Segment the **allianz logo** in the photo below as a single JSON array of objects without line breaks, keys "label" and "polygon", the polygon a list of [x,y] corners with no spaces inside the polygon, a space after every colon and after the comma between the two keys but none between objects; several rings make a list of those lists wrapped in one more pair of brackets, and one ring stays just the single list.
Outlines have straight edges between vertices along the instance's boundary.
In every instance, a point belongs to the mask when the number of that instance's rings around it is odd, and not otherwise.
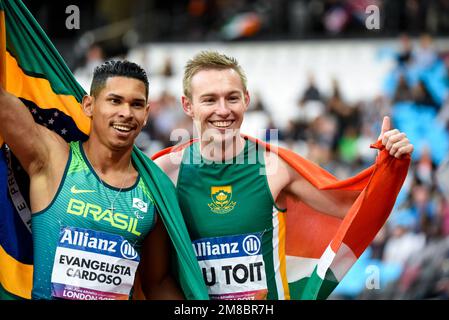
[{"label": "allianz logo", "polygon": [[106,239],[100,239],[96,237],[91,235],[87,232],[78,231],[76,230],[72,230],[66,227],[60,241],[61,244],[66,243],[72,245],[100,250],[115,253],[116,251],[117,241],[110,240]]},{"label": "allianz logo", "polygon": [[[69,228],[65,228],[62,236],[60,242],[62,244],[66,243],[72,245],[80,247],[88,248],[115,253],[117,252],[117,248],[118,242],[113,240],[99,238],[88,233],[90,232],[73,230]],[[137,251],[134,248],[127,240],[123,240],[120,245],[120,252],[123,257],[129,259],[135,259],[138,255]]]},{"label": "allianz logo", "polygon": [[121,252],[122,256],[128,259],[133,259],[137,257],[138,255],[137,251],[134,248],[127,240],[123,241],[120,247]]},{"label": "allianz logo", "polygon": [[[219,256],[222,255],[237,255],[241,253],[238,241],[230,242],[216,243],[212,243],[209,241],[203,241],[199,240],[193,244],[193,248],[197,257]],[[255,255],[259,253],[261,248],[261,243],[259,237],[253,235],[249,235],[244,238],[241,245],[241,249],[248,255]]]}]

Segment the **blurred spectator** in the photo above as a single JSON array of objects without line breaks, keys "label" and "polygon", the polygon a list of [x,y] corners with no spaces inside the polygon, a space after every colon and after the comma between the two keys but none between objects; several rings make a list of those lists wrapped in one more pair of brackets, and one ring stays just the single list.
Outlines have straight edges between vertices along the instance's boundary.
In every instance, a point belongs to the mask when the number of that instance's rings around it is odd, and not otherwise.
[{"label": "blurred spectator", "polygon": [[245,114],[245,120],[242,124],[241,130],[243,133],[251,135],[260,139],[266,139],[267,132],[272,124],[272,120],[271,116],[266,107],[259,93],[256,91],[252,96],[247,112]]},{"label": "blurred spectator", "polygon": [[388,238],[388,231],[386,225],[384,225],[379,231],[375,237],[370,245],[370,247],[372,250],[371,259],[381,261],[384,254],[385,245]]},{"label": "blurred spectator", "polygon": [[162,65],[161,75],[167,78],[173,77],[174,73],[172,60],[170,56],[166,56],[164,62],[163,67]]},{"label": "blurred spectator", "polygon": [[445,197],[441,197],[439,205],[438,212],[440,214],[441,228],[441,236],[444,237],[448,237],[449,235],[449,202]]},{"label": "blurred spectator", "polygon": [[[336,117],[337,123],[337,131],[335,139],[335,142],[338,142],[342,136],[348,125],[352,125],[359,126],[359,115],[357,107],[352,107],[344,102],[341,94],[338,80],[334,78],[332,81],[332,89],[333,91],[331,96],[327,103],[327,107],[330,114]],[[336,149],[336,144],[334,144],[333,148]]]},{"label": "blurred spectator", "polygon": [[333,0],[329,0],[324,3],[327,8],[324,15],[323,21],[326,31],[333,35],[338,34],[344,31],[344,29],[348,23],[350,18],[349,14],[346,9],[344,5],[344,1]]},{"label": "blurred spectator", "polygon": [[416,0],[405,0],[405,7],[404,5],[405,13],[405,26],[407,30],[412,33],[418,33],[423,32],[426,28],[426,19],[428,8],[428,1]]},{"label": "blurred spectator", "polygon": [[165,148],[173,144],[170,140],[171,135],[173,130],[179,128],[179,124],[185,117],[181,106],[177,99],[170,93],[166,90],[164,90],[156,101],[151,102],[152,108],[150,108],[150,115],[149,117],[152,121],[151,133],[153,138],[159,140]]},{"label": "blurred spectator", "polygon": [[377,140],[377,135],[373,134],[372,125],[369,123],[363,123],[362,125],[360,134],[357,136],[356,145],[358,158],[360,161],[363,168],[370,166],[374,161],[377,154],[376,150],[368,147]]},{"label": "blurred spectator", "polygon": [[101,65],[106,59],[104,51],[102,47],[98,44],[93,44],[87,51],[85,55],[85,61],[83,65],[74,71],[74,75],[83,88],[88,92],[90,91],[90,85],[95,67]]},{"label": "blurred spectator", "polygon": [[379,10],[383,10],[383,5],[382,1],[378,0],[346,0],[346,9],[350,12],[351,18],[351,25],[354,30],[359,30],[362,28],[366,28],[365,22],[367,17],[366,9],[370,6],[376,6]]},{"label": "blurred spectator", "polygon": [[428,24],[431,32],[437,32],[440,34],[449,34],[449,0],[437,0],[431,2],[431,7],[429,8],[430,12],[428,21],[430,20]]},{"label": "blurred spectator", "polygon": [[324,113],[325,109],[325,105],[321,101],[315,100],[309,100],[305,102],[299,102],[294,119],[292,122],[293,129],[295,133],[294,135],[295,139],[299,139],[304,140],[306,139],[306,135],[307,129],[311,123]]},{"label": "blurred spectator", "polygon": [[410,88],[403,74],[402,73],[399,77],[397,86],[393,98],[393,103],[408,101],[412,101],[413,96]]},{"label": "blurred spectator", "polygon": [[417,180],[421,183],[426,185],[430,187],[433,185],[433,175],[435,168],[431,157],[430,150],[427,148],[423,148],[423,150],[421,156],[418,161],[417,161],[415,166],[416,170],[416,176]]},{"label": "blurred spectator", "polygon": [[309,73],[308,78],[308,82],[307,86],[298,102],[298,103],[303,104],[306,102],[311,101],[322,101],[322,99],[321,94],[316,86],[315,79],[315,78],[312,73]]},{"label": "blurred spectator", "polygon": [[419,80],[417,84],[413,87],[412,92],[413,99],[415,103],[416,104],[422,106],[430,107],[436,109],[434,110],[439,110],[439,106],[435,101],[427,88],[425,84],[422,80]]},{"label": "blurred spectator", "polygon": [[441,216],[442,232],[442,236],[445,237],[449,236],[449,157],[447,157],[439,166],[435,173],[436,181],[438,190],[440,191],[442,195],[440,200],[438,213],[439,212]]},{"label": "blurred spectator", "polygon": [[406,34],[402,34],[399,39],[400,43],[400,49],[397,55],[397,61],[399,66],[401,67],[405,67],[409,65],[411,61],[412,55],[412,43],[409,36]]},{"label": "blurred spectator", "polygon": [[340,173],[334,172],[335,167],[334,158],[333,147],[336,143],[337,123],[334,117],[324,114],[317,117],[309,126],[306,132],[307,153],[305,157],[322,166],[336,175],[341,177]]},{"label": "blurred spectator", "polygon": [[[333,158],[332,151],[327,143],[325,143],[322,141],[318,141],[310,138],[307,142],[307,153],[305,157],[315,163],[316,163],[326,169],[332,166],[332,162]],[[335,172],[337,176],[338,174]]]},{"label": "blurred spectator", "polygon": [[281,139],[282,140],[286,141],[288,143],[292,143],[297,140],[305,140],[307,139],[307,135],[310,134],[308,126],[302,126],[298,125],[298,123],[292,120],[288,120],[286,125],[284,129],[280,131],[280,135]]},{"label": "blurred spectator", "polygon": [[425,69],[431,67],[437,59],[437,55],[433,43],[432,37],[428,34],[421,34],[419,41],[419,45],[413,52],[413,62],[417,68],[421,69]]},{"label": "blurred spectator", "polygon": [[315,119],[310,125],[307,134],[308,140],[312,140],[322,145],[332,149],[332,146],[336,144],[336,136],[338,128],[338,124],[335,118],[330,115],[324,114]]},{"label": "blurred spectator", "polygon": [[325,105],[323,104],[321,94],[316,86],[314,77],[311,73],[308,76],[308,83],[306,88],[299,98],[298,101],[298,107],[295,111],[295,115],[293,121],[289,124],[290,130],[289,128],[290,135],[293,139],[297,139],[306,140],[306,132],[309,125],[318,117],[324,113],[325,109]]},{"label": "blurred spectator", "polygon": [[440,210],[444,209],[441,205],[441,196],[434,190],[433,186],[422,184],[419,180],[415,180],[412,186],[408,198],[398,211],[393,212],[391,219],[391,224],[394,226],[399,221],[406,221],[411,231],[422,234],[429,240],[439,238],[441,238],[443,213]]},{"label": "blurred spectator", "polygon": [[394,222],[390,224],[391,231],[391,235],[385,244],[383,260],[386,263],[390,263],[404,265],[410,257],[419,252],[425,247],[425,235],[421,233],[416,235],[413,231],[415,220],[408,214],[400,212]]},{"label": "blurred spectator", "polygon": [[449,130],[449,97],[448,97],[442,107],[440,109],[437,118],[441,123],[443,123],[446,129]]},{"label": "blurred spectator", "polygon": [[426,236],[426,238],[430,239],[439,237],[440,231],[440,226],[439,216],[437,213],[438,206],[437,205],[437,200],[432,190],[429,186],[425,185],[421,185],[417,184],[412,189],[412,204],[410,209],[417,218],[419,225],[417,229],[418,232],[423,232]]},{"label": "blurred spectator", "polygon": [[449,274],[449,240],[448,238],[437,241],[431,242],[417,254],[410,257],[399,280],[391,285],[388,292],[381,293],[379,299],[447,299],[448,294],[446,285]]},{"label": "blurred spectator", "polygon": [[344,163],[348,164],[352,164],[358,162],[358,154],[357,141],[358,133],[355,127],[350,125],[346,127],[342,137],[339,141],[338,146],[339,159]]}]

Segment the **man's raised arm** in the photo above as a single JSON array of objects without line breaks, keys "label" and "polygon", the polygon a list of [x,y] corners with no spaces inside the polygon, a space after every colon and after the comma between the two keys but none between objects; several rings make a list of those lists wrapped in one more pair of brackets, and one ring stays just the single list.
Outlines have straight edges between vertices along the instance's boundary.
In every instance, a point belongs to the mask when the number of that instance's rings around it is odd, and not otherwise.
[{"label": "man's raised arm", "polygon": [[47,166],[51,157],[53,152],[57,152],[59,148],[66,145],[65,141],[55,133],[40,125],[35,122],[31,114],[24,104],[16,97],[8,93],[0,85],[0,135],[12,150],[28,174],[32,175],[41,171]]}]

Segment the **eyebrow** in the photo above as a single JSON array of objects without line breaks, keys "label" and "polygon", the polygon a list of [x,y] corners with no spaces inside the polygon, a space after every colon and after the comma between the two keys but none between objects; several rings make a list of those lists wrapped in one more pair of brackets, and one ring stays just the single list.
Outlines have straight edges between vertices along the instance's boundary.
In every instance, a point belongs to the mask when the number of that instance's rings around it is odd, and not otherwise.
[{"label": "eyebrow", "polygon": [[[198,98],[210,97],[214,97],[218,95],[215,93],[206,93],[202,95]],[[240,94],[241,92],[242,91],[234,90],[232,91],[231,91],[227,93],[226,92],[226,96],[234,94]]]},{"label": "eyebrow", "polygon": [[[117,99],[124,100],[125,98],[119,95],[112,93],[111,93],[107,95],[107,98],[113,98]],[[145,103],[146,101],[145,99],[141,99],[137,98],[138,99],[132,99],[133,102],[140,102]]]}]

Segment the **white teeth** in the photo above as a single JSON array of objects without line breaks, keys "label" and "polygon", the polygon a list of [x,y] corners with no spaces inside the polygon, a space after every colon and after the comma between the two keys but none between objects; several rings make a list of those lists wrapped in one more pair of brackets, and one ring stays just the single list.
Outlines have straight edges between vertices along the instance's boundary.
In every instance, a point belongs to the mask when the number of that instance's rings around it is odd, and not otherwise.
[{"label": "white teeth", "polygon": [[113,128],[118,130],[127,132],[131,131],[131,128],[129,127],[117,124],[115,124],[114,123]]},{"label": "white teeth", "polygon": [[231,125],[232,123],[232,121],[212,121],[211,123],[216,127],[227,127]]}]

